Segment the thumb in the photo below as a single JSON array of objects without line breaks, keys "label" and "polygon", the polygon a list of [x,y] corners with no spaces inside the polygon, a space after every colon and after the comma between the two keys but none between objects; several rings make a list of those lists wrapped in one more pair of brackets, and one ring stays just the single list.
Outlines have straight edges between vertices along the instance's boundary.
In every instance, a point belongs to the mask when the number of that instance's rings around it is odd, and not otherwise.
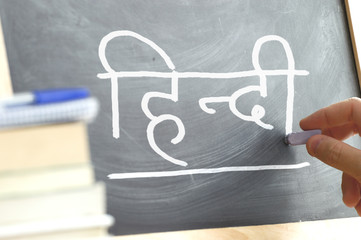
[{"label": "thumb", "polygon": [[315,135],[310,138],[307,142],[306,146],[308,151],[310,155],[315,157],[319,159],[325,163],[348,174],[353,177],[359,182],[361,183],[361,150],[353,147],[343,142],[327,136],[325,135]]}]

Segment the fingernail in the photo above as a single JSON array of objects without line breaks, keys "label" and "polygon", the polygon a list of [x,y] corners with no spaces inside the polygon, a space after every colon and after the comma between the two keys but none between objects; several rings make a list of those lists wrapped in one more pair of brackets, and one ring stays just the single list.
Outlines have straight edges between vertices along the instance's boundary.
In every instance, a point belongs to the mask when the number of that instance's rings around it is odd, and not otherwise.
[{"label": "fingernail", "polygon": [[316,136],[312,138],[310,144],[309,144],[311,152],[311,155],[314,156],[315,156],[315,155],[317,151],[317,149],[319,145],[322,140],[322,137]]}]

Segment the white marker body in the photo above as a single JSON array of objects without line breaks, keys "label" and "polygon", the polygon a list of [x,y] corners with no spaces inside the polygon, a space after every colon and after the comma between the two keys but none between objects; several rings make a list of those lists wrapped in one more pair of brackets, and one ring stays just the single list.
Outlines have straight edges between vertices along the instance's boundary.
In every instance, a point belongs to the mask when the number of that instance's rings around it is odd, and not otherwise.
[{"label": "white marker body", "polygon": [[4,107],[4,108],[20,106],[32,104],[34,102],[35,98],[33,94],[31,93],[19,93],[14,96],[1,99],[0,102],[0,107]]}]

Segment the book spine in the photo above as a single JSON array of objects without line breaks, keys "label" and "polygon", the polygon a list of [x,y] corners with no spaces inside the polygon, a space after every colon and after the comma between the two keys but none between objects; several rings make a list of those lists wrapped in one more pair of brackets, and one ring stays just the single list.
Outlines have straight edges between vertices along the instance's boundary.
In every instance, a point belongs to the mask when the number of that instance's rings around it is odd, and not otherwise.
[{"label": "book spine", "polygon": [[42,234],[75,230],[81,229],[100,228],[107,228],[114,223],[114,219],[111,215],[102,214],[104,215],[88,216],[79,217],[56,219],[44,221],[39,221],[26,223],[11,225],[0,226],[0,239],[5,239],[19,237],[25,237],[29,235]]}]

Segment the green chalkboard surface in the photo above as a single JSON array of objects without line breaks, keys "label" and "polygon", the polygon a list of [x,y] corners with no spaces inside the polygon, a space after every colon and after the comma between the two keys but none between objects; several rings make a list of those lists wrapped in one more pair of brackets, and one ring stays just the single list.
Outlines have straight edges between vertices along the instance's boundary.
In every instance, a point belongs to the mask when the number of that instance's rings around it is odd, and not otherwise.
[{"label": "green chalkboard surface", "polygon": [[[80,0],[28,0],[0,0],[0,10],[14,90],[18,92],[41,88],[85,86],[99,99],[101,107],[98,117],[89,127],[91,154],[97,179],[106,182],[108,213],[115,217],[116,223],[111,230],[114,235],[202,228],[281,223],[356,216],[354,211],[344,206],[341,199],[340,182],[341,173],[310,157],[304,146],[290,147],[283,143],[284,136],[293,131],[299,131],[298,121],[320,108],[353,96],[359,96],[359,91],[343,0],[273,0],[171,1],[109,0],[100,1]],[[361,147],[359,138],[349,140],[353,146]]]}]

